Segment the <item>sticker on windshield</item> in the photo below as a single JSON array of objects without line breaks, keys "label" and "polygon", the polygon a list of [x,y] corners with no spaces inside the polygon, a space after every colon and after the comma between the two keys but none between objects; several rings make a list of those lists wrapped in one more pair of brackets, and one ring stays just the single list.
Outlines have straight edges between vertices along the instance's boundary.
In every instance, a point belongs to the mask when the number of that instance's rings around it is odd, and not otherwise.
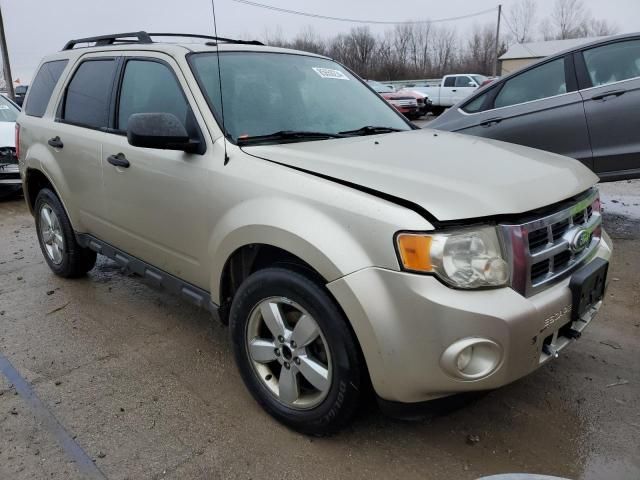
[{"label": "sticker on windshield", "polygon": [[9,110],[9,106],[5,105],[0,105],[0,110]]},{"label": "sticker on windshield", "polygon": [[349,80],[349,78],[342,72],[338,70],[333,69],[316,67],[311,67],[320,77],[325,78],[332,79]]}]

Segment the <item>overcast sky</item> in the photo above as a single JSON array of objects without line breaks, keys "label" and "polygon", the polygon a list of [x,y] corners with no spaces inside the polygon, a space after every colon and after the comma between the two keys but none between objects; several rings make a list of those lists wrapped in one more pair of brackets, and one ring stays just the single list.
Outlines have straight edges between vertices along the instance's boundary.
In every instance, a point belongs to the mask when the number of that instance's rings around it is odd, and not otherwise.
[{"label": "overcast sky", "polygon": [[[19,78],[23,84],[28,83],[41,58],[60,49],[68,39],[101,34],[140,30],[213,34],[211,0],[0,0],[5,26],[14,79]],[[517,0],[326,0],[315,2],[302,2],[298,0],[255,0],[265,4],[325,15],[370,20],[395,21],[437,19],[473,13],[494,7],[501,2],[506,10]],[[285,36],[292,36],[307,26],[312,26],[319,34],[328,36],[349,30],[351,24],[309,18],[274,12],[236,3],[231,0],[215,0],[219,36],[261,38],[267,29],[272,32],[280,29]],[[585,0],[593,15],[616,23],[623,32],[640,31],[640,0]],[[446,23],[455,26],[461,34],[475,23],[495,22],[496,14],[492,12],[472,19]],[[538,17],[546,16],[551,9],[553,0],[538,0]],[[376,32],[392,27],[370,26]]]}]

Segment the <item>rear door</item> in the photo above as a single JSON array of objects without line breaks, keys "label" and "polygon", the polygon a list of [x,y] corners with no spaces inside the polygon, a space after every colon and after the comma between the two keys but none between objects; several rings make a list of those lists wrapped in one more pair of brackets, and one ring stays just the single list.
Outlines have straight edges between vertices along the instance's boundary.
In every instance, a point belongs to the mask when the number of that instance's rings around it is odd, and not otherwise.
[{"label": "rear door", "polygon": [[[76,213],[80,223],[74,226],[77,230],[98,235],[103,231],[105,218],[100,161],[100,150],[101,140],[108,123],[109,108],[116,68],[117,60],[113,55],[94,54],[83,57],[74,65],[58,101],[55,114],[55,123],[51,122],[46,125],[46,146],[55,157],[57,166],[61,171],[65,183],[66,199]],[[30,103],[34,92],[30,92],[28,103]]]},{"label": "rear door", "polygon": [[461,119],[453,121],[454,131],[510,142],[557,153],[578,159],[588,167],[592,167],[592,156],[586,120],[581,96],[577,89],[577,84],[571,57],[560,57],[531,68],[490,88],[460,108]]},{"label": "rear door", "polygon": [[640,175],[640,39],[636,38],[603,45],[576,53],[575,58],[582,89],[581,93],[587,118],[593,152],[594,169],[601,177],[610,179]]}]

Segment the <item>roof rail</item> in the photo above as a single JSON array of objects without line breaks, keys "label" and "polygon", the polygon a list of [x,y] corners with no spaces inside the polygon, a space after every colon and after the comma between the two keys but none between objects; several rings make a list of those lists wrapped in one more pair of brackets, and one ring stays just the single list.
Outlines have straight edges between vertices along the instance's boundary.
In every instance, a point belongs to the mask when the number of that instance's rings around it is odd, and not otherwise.
[{"label": "roof rail", "polygon": [[68,41],[63,48],[63,50],[73,50],[78,44],[89,43],[93,43],[93,46],[101,46],[119,44],[149,44],[154,43],[151,37],[170,37],[197,38],[209,40],[216,42],[255,45],[264,45],[260,42],[255,40],[237,40],[228,38],[185,33],[148,33],[144,31],[121,33],[76,39]]}]

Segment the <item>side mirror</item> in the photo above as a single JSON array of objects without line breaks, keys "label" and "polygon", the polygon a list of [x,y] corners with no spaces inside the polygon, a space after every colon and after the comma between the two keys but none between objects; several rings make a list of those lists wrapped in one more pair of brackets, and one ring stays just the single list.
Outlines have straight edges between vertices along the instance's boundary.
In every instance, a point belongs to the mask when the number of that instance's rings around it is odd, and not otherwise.
[{"label": "side mirror", "polygon": [[469,86],[474,88],[478,87],[478,84],[474,82],[470,82]]},{"label": "side mirror", "polygon": [[183,125],[176,116],[170,113],[138,113],[130,116],[128,121],[127,136],[130,145],[138,147],[184,151],[190,153],[194,153],[198,151],[200,146],[200,142],[190,140],[188,133]]}]

